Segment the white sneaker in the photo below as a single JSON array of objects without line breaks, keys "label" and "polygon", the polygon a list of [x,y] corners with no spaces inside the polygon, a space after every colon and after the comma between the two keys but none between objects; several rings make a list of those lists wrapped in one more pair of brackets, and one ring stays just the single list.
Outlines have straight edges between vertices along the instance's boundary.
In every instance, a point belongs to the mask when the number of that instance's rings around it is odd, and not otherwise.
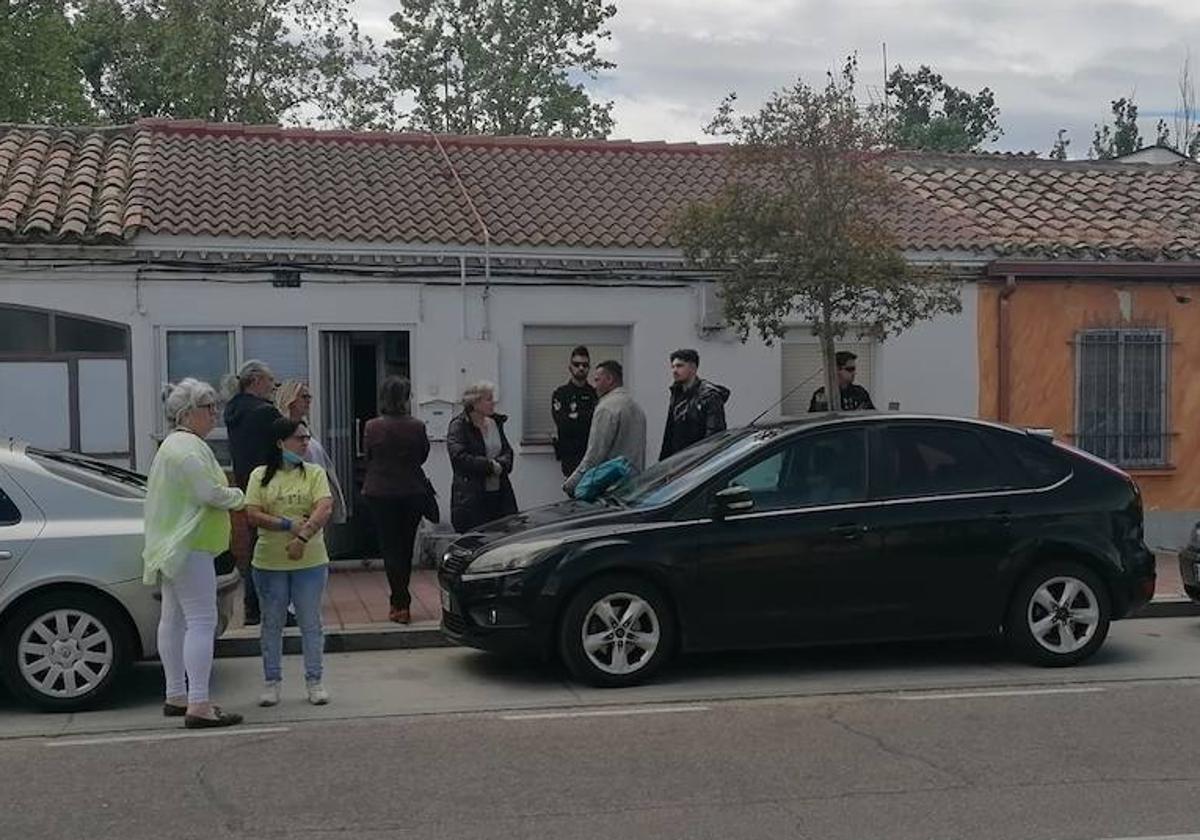
[{"label": "white sneaker", "polygon": [[307,683],[307,692],[309,702],[314,705],[324,705],[329,703],[330,697],[328,692],[320,681],[315,681]]},{"label": "white sneaker", "polygon": [[264,689],[259,698],[259,706],[264,707],[271,707],[279,704],[281,697],[281,683],[278,681],[270,681],[265,683]]}]

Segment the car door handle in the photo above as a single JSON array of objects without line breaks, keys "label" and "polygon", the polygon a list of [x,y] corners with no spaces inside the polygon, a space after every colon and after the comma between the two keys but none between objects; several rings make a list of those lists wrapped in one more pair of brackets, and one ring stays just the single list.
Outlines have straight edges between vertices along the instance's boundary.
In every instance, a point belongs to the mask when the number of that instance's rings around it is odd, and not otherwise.
[{"label": "car door handle", "polygon": [[992,513],[987,516],[987,519],[1000,525],[1006,527],[1012,524],[1012,515],[1010,511],[998,511]]},{"label": "car door handle", "polygon": [[848,541],[857,540],[862,538],[868,530],[867,526],[858,524],[845,524],[832,527],[830,533],[835,536],[840,537]]},{"label": "car door handle", "polygon": [[13,555],[11,551],[4,550],[0,550],[0,560],[8,560],[12,559]]}]

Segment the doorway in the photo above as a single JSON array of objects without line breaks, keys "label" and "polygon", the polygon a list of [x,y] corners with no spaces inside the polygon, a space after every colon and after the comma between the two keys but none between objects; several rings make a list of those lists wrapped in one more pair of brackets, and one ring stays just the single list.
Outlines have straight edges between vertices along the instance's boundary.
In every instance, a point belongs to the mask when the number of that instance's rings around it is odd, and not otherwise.
[{"label": "doorway", "polygon": [[352,559],[378,556],[373,524],[361,494],[366,468],[362,434],[366,422],[377,415],[377,394],[379,386],[386,376],[397,375],[411,379],[411,360],[410,333],[405,330],[381,330],[359,331],[329,330],[320,334],[322,432],[346,498],[347,522],[327,528],[326,541],[330,556],[335,559]]}]

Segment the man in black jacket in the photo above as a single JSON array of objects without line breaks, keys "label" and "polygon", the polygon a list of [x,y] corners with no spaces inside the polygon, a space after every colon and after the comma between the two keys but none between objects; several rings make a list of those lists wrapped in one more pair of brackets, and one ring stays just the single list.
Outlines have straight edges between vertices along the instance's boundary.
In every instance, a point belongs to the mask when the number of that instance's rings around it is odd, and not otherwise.
[{"label": "man in black jacket", "polygon": [[[225,407],[224,420],[228,432],[234,476],[237,486],[245,491],[251,472],[257,467],[266,463],[268,453],[274,444],[271,428],[273,422],[282,416],[269,398],[276,388],[274,374],[266,364],[258,360],[249,360],[242,365],[237,374],[238,392]],[[248,567],[243,573],[245,625],[256,625],[260,623],[259,602]],[[250,549],[252,555],[256,531],[251,528]]]},{"label": "man in black jacket", "polygon": [[693,349],[678,349],[670,356],[673,383],[669,391],[671,395],[660,458],[664,459],[726,428],[724,405],[730,395],[729,389],[698,377],[699,354]]},{"label": "man in black jacket", "polygon": [[[848,351],[840,351],[835,354],[835,361],[840,392],[840,405],[833,410],[852,411],[873,410],[875,409],[868,391],[854,382],[856,374],[856,354]],[[825,387],[820,387],[813,393],[810,403],[809,412],[825,412],[830,410]]]},{"label": "man in black jacket", "polygon": [[588,382],[590,359],[588,348],[578,345],[572,351],[570,357],[570,380],[556,389],[552,396],[552,414],[556,429],[555,454],[560,463],[564,477],[571,476],[582,460],[587,447],[593,414],[598,400],[597,390]]}]

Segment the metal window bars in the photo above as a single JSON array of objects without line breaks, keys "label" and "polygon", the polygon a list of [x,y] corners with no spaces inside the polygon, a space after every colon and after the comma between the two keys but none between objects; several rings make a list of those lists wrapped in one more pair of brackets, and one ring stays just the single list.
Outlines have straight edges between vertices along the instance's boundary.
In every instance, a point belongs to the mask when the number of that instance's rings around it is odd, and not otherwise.
[{"label": "metal window bars", "polygon": [[1150,467],[1166,465],[1168,461],[1167,390],[1168,359],[1166,331],[1161,329],[1095,329],[1079,332],[1076,343],[1076,442],[1080,447],[1113,463],[1129,467]]}]

